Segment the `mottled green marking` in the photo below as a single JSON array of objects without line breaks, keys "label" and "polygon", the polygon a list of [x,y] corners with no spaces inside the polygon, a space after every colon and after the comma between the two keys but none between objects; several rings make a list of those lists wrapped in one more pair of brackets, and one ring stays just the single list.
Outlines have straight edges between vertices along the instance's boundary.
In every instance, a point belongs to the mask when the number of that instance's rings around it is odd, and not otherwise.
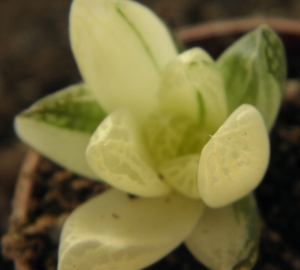
[{"label": "mottled green marking", "polygon": [[244,267],[251,268],[255,263],[258,251],[259,235],[260,228],[259,217],[257,211],[257,209],[253,195],[250,195],[246,197],[233,204],[233,208],[236,220],[237,223],[241,226],[243,226],[242,221],[243,220],[247,221],[246,226],[248,236],[244,244],[244,247],[242,248],[238,257],[242,257],[242,252],[248,248],[250,249],[248,253],[247,257],[240,261],[233,269],[234,270],[244,269]]},{"label": "mottled green marking", "polygon": [[22,117],[30,118],[39,121],[44,122],[57,127],[81,132],[85,133],[92,134],[97,127],[106,116],[106,114],[97,102],[92,98],[91,94],[81,87],[73,91],[65,90],[42,100],[20,115]]},{"label": "mottled green marking", "polygon": [[212,62],[205,60],[203,60],[201,61],[203,65],[210,67],[212,67]]},{"label": "mottled green marking", "polygon": [[244,103],[250,104],[258,108],[264,119],[268,130],[272,127],[280,105],[280,99],[283,93],[286,76],[286,63],[283,45],[277,35],[268,27],[264,25],[249,33],[236,42],[223,53],[217,62],[218,67],[223,77],[226,93],[228,109],[229,113],[233,112],[237,107]]},{"label": "mottled green marking", "polygon": [[189,63],[189,68],[192,68],[198,65],[199,64],[195,61],[193,61]]},{"label": "mottled green marking", "polygon": [[283,46],[279,38],[272,32],[267,28],[263,28],[262,33],[264,40],[266,44],[264,49],[264,53],[265,55],[268,68],[268,72],[270,72],[278,82],[281,86],[284,82],[286,77],[286,64],[285,59],[283,55]]},{"label": "mottled green marking", "polygon": [[234,266],[232,270],[238,270],[251,269],[254,265],[256,261],[257,257],[258,251],[257,245],[254,245],[251,249],[248,256],[244,259],[239,262],[236,266]]}]

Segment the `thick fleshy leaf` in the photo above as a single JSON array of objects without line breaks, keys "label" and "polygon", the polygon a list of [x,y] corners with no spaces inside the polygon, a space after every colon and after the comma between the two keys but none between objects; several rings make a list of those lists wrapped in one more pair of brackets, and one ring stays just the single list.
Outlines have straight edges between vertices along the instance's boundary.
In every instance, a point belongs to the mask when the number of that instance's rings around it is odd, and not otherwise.
[{"label": "thick fleshy leaf", "polygon": [[218,60],[217,64],[222,74],[225,84],[229,113],[233,112],[237,107],[244,103],[252,104],[260,111],[265,121],[267,127],[270,131],[278,112],[283,94],[284,86],[286,78],[286,64],[284,48],[280,39],[268,26],[262,26],[257,29],[244,36],[225,51]]},{"label": "thick fleshy leaf", "polygon": [[221,75],[214,61],[206,52],[199,48],[195,48],[187,51],[178,56],[169,63],[164,70],[162,77],[162,82],[159,94],[161,103],[163,109],[171,113],[187,115],[202,125],[212,134],[217,130],[227,117],[227,112],[226,99],[223,80]]},{"label": "thick fleshy leaf", "polygon": [[209,139],[209,133],[189,117],[183,114],[171,114],[159,112],[150,116],[147,122],[146,121],[144,132],[149,151],[157,166],[158,165],[163,162],[181,156],[191,154],[200,154],[203,147]]},{"label": "thick fleshy leaf", "polygon": [[70,21],[71,44],[78,65],[85,82],[106,111],[110,112],[120,107],[124,107],[130,110],[141,119],[157,109],[158,105],[157,95],[160,79],[161,69],[177,54],[176,47],[166,27],[151,11],[137,2],[118,0],[74,0],[71,8]]},{"label": "thick fleshy leaf", "polygon": [[16,131],[23,141],[28,144],[53,161],[70,170],[77,173],[90,178],[98,178],[89,167],[85,159],[85,151],[91,136],[101,121],[105,118],[106,114],[91,94],[85,88],[84,84],[76,84],[42,99],[16,117],[15,124]]},{"label": "thick fleshy leaf", "polygon": [[116,189],[112,189],[92,199],[74,211],[65,223],[61,237],[61,243],[59,253],[59,270],[91,270],[95,269],[100,270],[120,269],[127,270],[140,269],[157,261],[178,246],[189,234],[193,229],[197,222],[204,208],[203,202],[199,201],[190,200],[175,193],[159,198],[134,198]]},{"label": "thick fleshy leaf", "polygon": [[269,140],[267,131],[263,120],[257,109],[251,105],[244,104],[234,111],[225,122],[204,147],[200,158],[198,180],[199,193],[207,205],[211,207],[221,207],[229,204],[243,197],[249,193],[259,184],[263,177],[267,168],[269,159]]},{"label": "thick fleshy leaf", "polygon": [[99,177],[113,186],[129,193],[145,197],[150,197],[159,196],[167,193],[171,190],[166,184],[161,181],[154,169],[153,162],[147,151],[135,118],[125,109],[119,109],[110,114],[101,124],[94,133],[87,148],[86,155],[87,160],[90,166]]},{"label": "thick fleshy leaf", "polygon": [[260,223],[256,205],[253,196],[248,196],[229,206],[218,209],[212,209],[206,208],[196,227],[185,242],[187,247],[195,257],[205,265],[211,269],[225,270],[240,269],[247,270],[252,268],[257,258],[260,228]]},{"label": "thick fleshy leaf", "polygon": [[177,191],[182,194],[190,198],[195,199],[199,199],[200,197],[197,180],[198,176],[198,168],[199,164],[200,154],[196,155],[189,155],[169,160],[163,163],[158,166],[159,173],[165,181]]}]

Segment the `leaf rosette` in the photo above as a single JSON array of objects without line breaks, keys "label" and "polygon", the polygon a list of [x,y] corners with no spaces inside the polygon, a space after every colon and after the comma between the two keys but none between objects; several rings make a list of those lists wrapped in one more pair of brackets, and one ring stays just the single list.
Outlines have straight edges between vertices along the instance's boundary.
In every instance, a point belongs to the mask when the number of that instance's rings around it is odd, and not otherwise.
[{"label": "leaf rosette", "polygon": [[[162,22],[147,8],[135,2],[116,0],[73,0],[70,16],[70,32],[72,49],[84,81],[66,88],[39,101],[16,118],[15,124],[17,132],[22,139],[46,156],[70,170],[94,180],[108,182],[113,188],[82,205],[73,212],[64,225],[59,252],[59,269],[141,269],[159,260],[183,242],[197,259],[212,269],[251,269],[256,260],[259,237],[259,220],[253,192],[262,179],[268,166],[270,152],[268,134],[276,119],[283,93],[286,71],[283,45],[277,35],[268,26],[262,26],[244,36],[230,47],[215,61],[202,48],[195,48],[179,53],[171,35]],[[126,194],[134,194],[137,198],[133,199]]]}]

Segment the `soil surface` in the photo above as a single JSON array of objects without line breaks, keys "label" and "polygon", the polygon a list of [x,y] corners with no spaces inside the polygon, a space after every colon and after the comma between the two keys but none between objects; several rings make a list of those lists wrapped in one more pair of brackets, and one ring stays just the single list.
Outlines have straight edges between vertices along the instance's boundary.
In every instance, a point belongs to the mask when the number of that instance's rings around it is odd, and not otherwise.
[{"label": "soil surface", "polygon": [[[15,137],[13,129],[13,117],[41,97],[81,79],[71,52],[68,37],[68,11],[71,0],[54,0],[50,1],[32,0],[0,0],[0,138],[0,235],[7,231],[11,200],[18,170],[27,148]],[[265,179],[256,193],[264,224],[262,236],[260,257],[256,269],[300,269],[300,177],[299,173],[300,145],[300,101],[291,98],[282,109],[275,127],[271,135],[272,151],[271,165]],[[68,201],[67,213],[82,201],[103,190],[95,184],[62,171],[47,161],[43,161],[44,165],[40,169],[41,175],[34,180],[42,186],[36,190],[36,194],[44,199],[40,206],[33,202],[31,216],[36,224],[28,228],[26,224],[16,225],[22,227],[17,243],[6,239],[9,245],[22,253],[29,261],[33,261],[32,256],[38,258],[31,269],[55,269],[55,259],[57,239],[57,231],[66,216],[65,210],[60,209],[67,199],[60,200],[57,194],[57,185],[70,185],[73,190],[77,189],[79,198]],[[292,18],[300,18],[300,2],[296,0],[267,0],[261,1],[245,0],[241,2],[230,0],[143,0],[142,2],[156,11],[172,28],[176,28],[200,22],[246,16],[276,16]],[[147,269],[202,269],[182,245],[163,261]],[[296,79],[300,78],[300,51],[291,61],[289,75]],[[12,263],[0,257],[0,269],[8,270],[13,269]],[[54,224],[55,229],[51,239],[45,237],[45,232]],[[40,257],[43,250],[47,250],[49,258]],[[24,251],[24,244],[29,241],[31,249]],[[12,253],[11,249],[3,249],[8,258]],[[291,86],[297,88],[298,84],[294,82]],[[46,177],[45,181],[41,180],[41,176]],[[39,263],[44,262],[43,268]]]}]

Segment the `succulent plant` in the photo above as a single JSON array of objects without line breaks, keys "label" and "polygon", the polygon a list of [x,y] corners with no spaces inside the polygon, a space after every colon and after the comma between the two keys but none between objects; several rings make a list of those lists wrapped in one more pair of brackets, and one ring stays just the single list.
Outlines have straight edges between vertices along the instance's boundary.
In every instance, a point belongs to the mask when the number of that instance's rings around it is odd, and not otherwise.
[{"label": "succulent plant", "polygon": [[106,181],[112,188],[83,204],[72,213],[64,225],[59,251],[59,270],[80,269],[141,269],[159,260],[183,242],[196,258],[211,269],[250,269],[256,261],[260,226],[253,190],[258,186],[266,171],[270,154],[268,132],[272,127],[281,103],[286,74],[284,50],[280,39],[270,28],[264,25],[247,34],[226,50],[216,61],[201,48],[193,48],[179,53],[171,35],[161,20],[148,9],[137,2],[118,0],[73,0],[70,16],[70,32],[72,49],[84,81],[68,87],[39,101],[15,118],[16,131],[24,141],[54,161],[68,169],[96,181]]}]

